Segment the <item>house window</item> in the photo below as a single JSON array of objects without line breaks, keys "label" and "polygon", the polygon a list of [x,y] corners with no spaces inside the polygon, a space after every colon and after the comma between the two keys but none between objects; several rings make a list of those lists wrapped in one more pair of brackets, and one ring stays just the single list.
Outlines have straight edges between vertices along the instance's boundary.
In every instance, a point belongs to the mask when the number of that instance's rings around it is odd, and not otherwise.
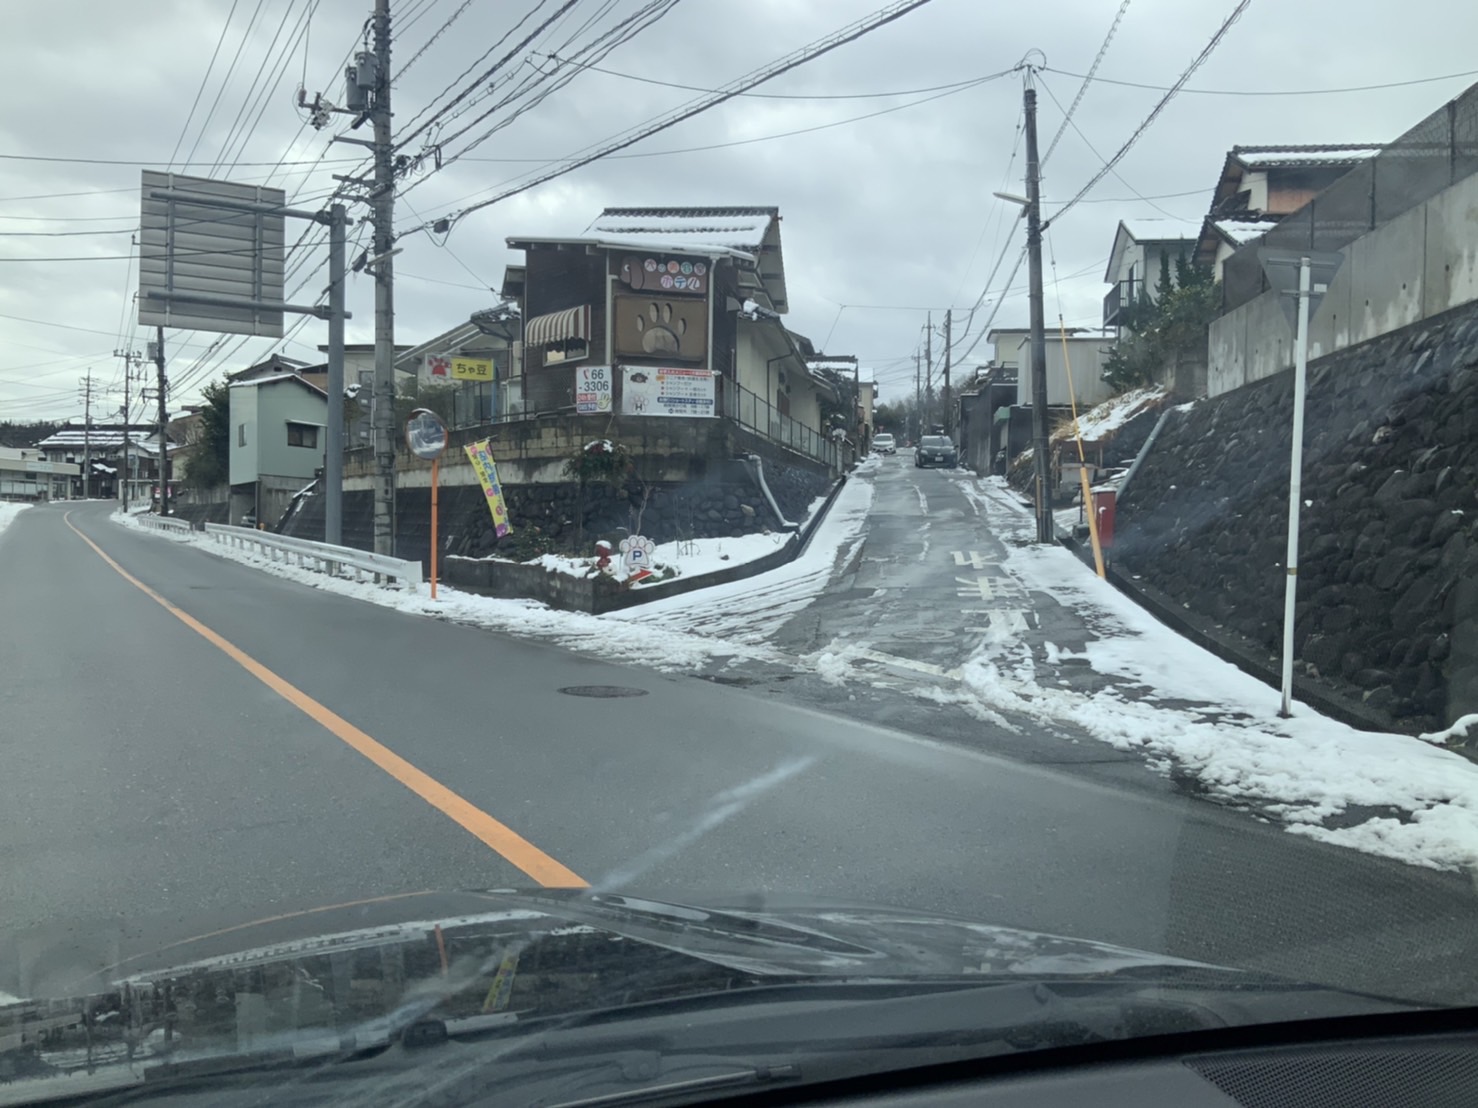
[{"label": "house window", "polygon": [[316,449],[318,444],[318,429],[317,425],[289,422],[287,426],[287,437],[289,446],[312,448]]},{"label": "house window", "polygon": [[246,424],[242,423],[238,425],[238,447],[244,447],[247,445],[246,434]]}]

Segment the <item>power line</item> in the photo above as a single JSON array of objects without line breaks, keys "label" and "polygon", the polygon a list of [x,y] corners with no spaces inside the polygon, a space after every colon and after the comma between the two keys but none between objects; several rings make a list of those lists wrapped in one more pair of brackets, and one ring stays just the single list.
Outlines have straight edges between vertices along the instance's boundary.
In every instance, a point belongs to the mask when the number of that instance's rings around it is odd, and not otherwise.
[{"label": "power line", "polygon": [[[1392,89],[1478,76],[1478,69],[1438,76],[1359,86],[1281,90],[1222,89],[1182,88],[1177,91],[1185,94],[1252,97],[1273,97],[1331,95]],[[1157,91],[1171,91],[1176,86],[1164,86],[1100,77],[1094,77],[1041,65],[1042,70],[1070,77],[1090,79],[1098,83]]]},{"label": "power line", "polygon": [[524,183],[502,191],[490,198],[451,214],[445,218],[449,226],[472,212],[496,203],[605,157],[720,104],[747,90],[848,43],[925,5],[930,0],[903,0],[879,11],[818,42],[791,53],[763,68],[733,82],[710,97],[684,106],[652,122],[627,131],[586,154],[572,156],[561,165],[533,177]]},{"label": "power line", "polygon": [[463,2],[453,13],[407,62],[403,64],[392,80],[392,84],[400,79],[430,48],[472,4],[473,0],[463,0]]},{"label": "power line", "polygon": [[[842,100],[887,98],[898,96],[917,95],[972,86],[990,78],[990,76],[969,78],[946,84],[909,89],[864,93],[830,94],[799,94],[752,92],[737,93],[744,98],[787,100]],[[714,94],[721,90],[706,87],[666,81],[617,71],[586,63],[570,62],[566,59],[553,58],[596,72],[640,83],[706,94]]]},{"label": "power line", "polygon": [[[564,0],[560,7],[489,68],[417,127],[394,144],[394,149],[401,149],[433,125],[438,118],[467,98],[472,92],[495,74],[510,60],[560,17],[575,5],[580,0]],[[544,3],[540,0],[540,4],[523,18],[475,63],[474,67],[525,23]],[[453,87],[469,72],[469,68],[440,94],[434,99],[438,99]]]},{"label": "power line", "polygon": [[[1141,195],[1133,187],[1117,170],[1113,168],[1113,176],[1139,199],[1172,220],[1181,221],[1179,217],[1168,211],[1148,198]],[[1071,118],[1070,114],[1064,116],[1064,127],[1070,126],[1089,151],[1103,164],[1107,161],[1085,134]],[[1045,81],[1039,78],[1038,83],[1057,107],[1061,110],[1061,104]]]},{"label": "power line", "polygon": [[[612,159],[634,159],[713,151],[813,133],[871,119],[951,96],[1008,75],[1012,70],[1006,70],[976,80],[963,87],[951,87],[945,91],[904,103],[835,121],[773,134],[688,147],[648,151],[638,151],[607,155]],[[445,164],[462,157],[460,153],[453,159],[449,159]],[[493,159],[501,161],[511,161],[515,159]],[[547,163],[549,159],[536,159]]]},{"label": "power line", "polygon": [[208,82],[221,48],[225,40],[239,0],[233,0],[204,75],[175,146],[168,164],[172,165],[187,133]]},{"label": "power line", "polygon": [[1100,47],[1092,62],[1087,75],[1083,78],[1073,102],[1064,114],[1063,120],[1048,146],[1046,153],[1041,158],[1040,165],[1045,166],[1054,151],[1085,94],[1105,55],[1128,8],[1130,0],[1123,0]]},{"label": "power line", "polygon": [[263,0],[257,0],[257,4],[243,32],[231,62],[223,78],[189,153],[186,157],[187,162],[192,159],[206,132],[229,82],[262,8]]},{"label": "power line", "polygon": [[1116,166],[1195,72],[1215,50],[1232,26],[1241,17],[1251,0],[1239,0],[1234,9],[1191,63],[1120,148],[1068,203],[1054,213],[1046,222],[1050,223],[1068,211]]}]

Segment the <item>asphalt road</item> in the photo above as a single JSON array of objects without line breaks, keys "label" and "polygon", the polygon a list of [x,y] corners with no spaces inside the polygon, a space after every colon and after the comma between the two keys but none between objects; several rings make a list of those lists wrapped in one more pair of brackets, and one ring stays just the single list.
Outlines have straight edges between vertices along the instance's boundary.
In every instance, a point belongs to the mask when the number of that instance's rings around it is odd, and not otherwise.
[{"label": "asphalt road", "polygon": [[[598,887],[671,898],[811,896],[941,911],[1430,1001],[1474,1000],[1478,918],[1467,880],[1392,864],[1302,840],[1165,788],[1139,788],[941,741],[925,729],[902,730],[788,701],[769,687],[738,688],[646,670],[323,593],[109,521],[110,505],[34,507],[0,536],[0,989],[14,990],[220,928],[316,907],[425,889],[516,887],[581,879]],[[881,500],[872,557],[889,550],[887,499]],[[607,685],[642,695],[591,698],[560,690]]]}]

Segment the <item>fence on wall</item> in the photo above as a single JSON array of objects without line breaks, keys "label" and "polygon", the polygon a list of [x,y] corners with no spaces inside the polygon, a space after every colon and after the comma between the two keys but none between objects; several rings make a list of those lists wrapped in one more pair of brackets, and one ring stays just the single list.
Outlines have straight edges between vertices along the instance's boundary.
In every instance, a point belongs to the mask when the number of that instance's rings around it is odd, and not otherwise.
[{"label": "fence on wall", "polygon": [[1336,251],[1478,171],[1478,88],[1477,84],[1415,125],[1369,160],[1352,169],[1299,210],[1286,217],[1259,239],[1251,240],[1226,259],[1223,271],[1223,311],[1230,311],[1254,299],[1268,288],[1256,248],[1262,246],[1294,250]]}]

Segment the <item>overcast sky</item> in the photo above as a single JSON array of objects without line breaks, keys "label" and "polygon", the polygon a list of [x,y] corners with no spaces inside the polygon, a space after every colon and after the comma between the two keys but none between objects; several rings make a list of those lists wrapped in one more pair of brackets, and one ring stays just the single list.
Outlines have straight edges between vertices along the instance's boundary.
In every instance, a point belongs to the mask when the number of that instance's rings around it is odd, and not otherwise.
[{"label": "overcast sky", "polygon": [[[1033,48],[1045,54],[1039,127],[1045,152],[1119,9],[1121,0],[1036,0],[1031,4],[938,0],[756,90],[595,164],[465,217],[448,236],[407,235],[397,262],[397,341],[420,342],[492,303],[510,254],[506,236],[580,233],[605,205],[779,205],[793,328],[831,354],[857,354],[890,400],[910,391],[927,310],[969,312],[1000,256],[1006,260],[974,325],[985,323],[1020,247],[1016,210],[990,194],[1021,189],[1020,74],[950,91],[922,92],[1011,69]],[[310,208],[361,162],[353,146],[327,144],[344,117],[316,133],[295,106],[298,84],[342,102],[342,67],[369,14],[370,0],[51,0],[7,5],[0,70],[0,419],[80,418],[79,380],[90,367],[103,394],[95,418],[122,403],[119,348],[140,349],[150,336],[136,326],[130,236],[137,223],[141,166],[276,185]],[[1478,7],[1463,0],[1257,0],[1117,168],[1051,229],[1045,304],[1050,324],[1098,325],[1105,267],[1118,220],[1159,220],[1170,233],[1194,230],[1233,144],[1387,142],[1478,78],[1426,79],[1477,69]],[[681,0],[661,19],[578,77],[452,165],[403,180],[396,225],[403,228],[449,213],[544,164],[675,108],[697,94],[654,82],[713,89],[871,14],[882,0]],[[431,43],[463,0],[395,0],[395,99],[398,132],[536,4],[536,0],[475,0]],[[1132,0],[1097,74],[1102,78],[1168,87],[1235,8],[1234,0]],[[1072,196],[1128,138],[1163,93],[1095,81],[1044,169],[1045,212]],[[175,405],[193,400],[204,384],[273,350],[316,361],[326,325],[310,320],[289,343],[168,331]],[[583,0],[532,48],[546,54],[574,35],[577,45],[643,5],[644,0]],[[350,342],[371,339],[372,285],[361,276],[349,284]],[[1024,326],[1027,316],[1024,267],[1000,305],[995,326]],[[323,290],[325,250],[309,256],[300,302]],[[1382,90],[1274,96],[1232,95],[1420,82]],[[447,124],[443,139],[488,108],[486,100]],[[512,72],[523,79],[548,59],[531,56]],[[979,364],[992,353],[982,340],[963,364]]]}]

